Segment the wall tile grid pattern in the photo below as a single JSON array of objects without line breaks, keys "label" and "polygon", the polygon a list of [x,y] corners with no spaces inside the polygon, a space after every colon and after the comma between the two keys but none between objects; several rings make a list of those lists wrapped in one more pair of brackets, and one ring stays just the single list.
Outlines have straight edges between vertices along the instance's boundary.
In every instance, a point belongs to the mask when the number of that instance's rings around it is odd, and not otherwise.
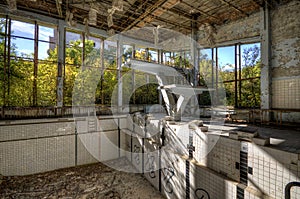
[{"label": "wall tile grid pattern", "polygon": [[272,95],[273,106],[274,108],[293,109],[298,107],[299,110],[300,106],[300,77],[293,79],[273,80],[272,84],[272,89],[273,97]]},{"label": "wall tile grid pattern", "polygon": [[216,144],[208,155],[207,158],[207,167],[223,175],[236,181],[239,181],[240,175],[239,176],[239,171],[236,167],[235,163],[240,161],[240,145],[241,145],[239,141],[229,139],[222,137],[220,137]]},{"label": "wall tile grid pattern", "polygon": [[[76,140],[75,129],[75,125],[74,121],[59,121],[51,119],[47,120],[20,120],[18,125],[4,125],[0,126],[0,173],[3,175],[25,175],[63,168],[92,163],[102,160],[118,158],[118,128],[113,119],[104,118],[108,120],[106,124],[104,120],[100,120],[99,124],[105,132],[99,133],[99,129],[95,128],[95,123],[91,126],[89,119],[85,121],[78,121],[77,131],[78,135]],[[121,127],[126,128],[126,118],[120,119]],[[120,145],[124,149],[125,141],[124,135]],[[25,121],[33,124],[24,124]]]},{"label": "wall tile grid pattern", "polygon": [[[272,44],[271,49],[272,81],[271,85],[272,91],[272,108],[291,109],[300,109],[300,66],[299,68],[300,60],[300,56],[299,52],[300,48],[300,40],[299,36],[300,28],[300,23],[299,19],[300,15],[299,9],[300,9],[300,1],[290,1],[290,2],[282,6],[277,7],[271,11],[271,36]],[[297,120],[299,123],[300,117],[299,112],[298,115],[284,114],[290,120]],[[296,117],[298,119],[291,119]]]},{"label": "wall tile grid pattern", "polygon": [[74,134],[69,136],[51,138],[37,139],[21,141],[7,142],[0,143],[0,173],[3,175],[25,175],[52,170],[74,166],[75,162],[75,147],[74,149],[75,142],[75,138]]},{"label": "wall tile grid pattern", "polygon": [[[255,189],[260,190],[269,196],[273,198],[284,198],[284,193],[285,187],[289,182],[296,181],[300,181],[299,169],[300,167],[298,154],[283,151],[267,147],[258,146],[254,144],[250,144],[249,147],[249,157],[248,155],[249,166],[253,166],[253,175],[248,175],[249,181],[249,186]],[[292,188],[291,197],[297,199],[295,198],[300,198],[300,188]]]}]

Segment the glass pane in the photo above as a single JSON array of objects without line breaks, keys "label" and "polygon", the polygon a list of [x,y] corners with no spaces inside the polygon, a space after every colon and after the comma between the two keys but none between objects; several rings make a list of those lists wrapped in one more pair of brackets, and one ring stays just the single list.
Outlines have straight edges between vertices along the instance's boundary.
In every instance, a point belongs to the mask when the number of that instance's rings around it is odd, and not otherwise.
[{"label": "glass pane", "polygon": [[182,56],[180,52],[174,52],[173,55],[173,65],[176,67],[182,67],[183,61],[182,60]]},{"label": "glass pane", "polygon": [[0,36],[1,34],[0,38],[2,38],[2,34],[5,34],[6,20],[6,18],[1,18],[0,16]]},{"label": "glass pane", "polygon": [[55,53],[57,52],[56,49],[56,45],[51,43],[42,42],[38,42],[38,59],[45,60],[50,58],[51,57],[56,56]]},{"label": "glass pane", "polygon": [[31,106],[33,103],[33,82],[34,78],[33,71],[33,62],[29,61],[25,61],[20,59],[18,60],[11,60],[10,66],[11,76],[10,74],[9,87],[9,95],[7,98],[10,107],[11,106]]},{"label": "glass pane", "polygon": [[104,66],[110,68],[116,68],[116,59],[117,47],[117,43],[113,41],[105,40],[104,43]]},{"label": "glass pane", "polygon": [[146,49],[142,47],[137,46],[135,52],[135,58],[141,60],[146,60]]},{"label": "glass pane", "polygon": [[149,50],[149,55],[150,61],[154,62],[158,62],[158,55],[157,51],[153,49],[154,50]]},{"label": "glass pane", "polygon": [[261,62],[260,61],[260,44],[258,43],[254,44],[249,44],[241,45],[241,78],[243,79],[253,77],[259,77],[260,75]]},{"label": "glass pane", "polygon": [[73,86],[72,97],[72,101],[74,107],[74,105],[85,106],[90,106],[95,104],[95,95],[99,81],[101,80],[101,72],[100,68],[88,67],[83,67],[82,69],[78,71],[78,73],[75,78],[76,78]]},{"label": "glass pane", "polygon": [[37,102],[38,106],[52,106],[56,104],[56,84],[57,68],[57,64],[55,63],[40,62],[38,66],[37,90]]},{"label": "glass pane", "polygon": [[213,71],[212,49],[202,49],[204,50],[200,50],[199,63],[200,82],[200,86],[214,87],[213,86]]},{"label": "glass pane", "polygon": [[185,64],[186,69],[187,68],[191,68],[192,67],[191,52],[189,51],[185,51],[184,54],[185,59],[184,57],[185,62],[184,60]]},{"label": "glass pane", "polygon": [[226,81],[235,79],[234,73],[235,69],[235,46],[230,46],[226,47],[221,47],[217,49],[218,51],[218,65],[219,71],[218,82]]},{"label": "glass pane", "polygon": [[103,41],[99,38],[91,37],[88,38],[90,39],[86,39],[85,42],[85,66],[92,67],[101,67],[101,50],[100,52],[101,46],[101,41]]},{"label": "glass pane", "polygon": [[72,94],[76,77],[77,77],[79,70],[79,68],[72,65],[66,64],[65,67],[64,74],[65,72],[64,81],[64,105],[69,106],[73,105],[72,104]]},{"label": "glass pane", "polygon": [[163,63],[166,65],[171,65],[171,52],[163,52]]},{"label": "glass pane", "polygon": [[0,106],[3,106],[4,104],[3,91],[4,93],[4,86],[6,85],[4,81],[4,70],[3,72],[4,66],[4,52],[5,44],[4,46],[5,40],[5,31],[6,19],[4,18],[0,18]]},{"label": "glass pane", "polygon": [[15,36],[18,36],[27,38],[34,39],[35,25],[33,24],[12,20],[11,23],[11,29],[12,33],[11,34]]},{"label": "glass pane", "polygon": [[123,45],[123,53],[122,57],[123,55],[123,59],[122,61],[123,63],[129,59],[133,58],[132,57],[132,55],[133,47],[130,45]]},{"label": "glass pane", "polygon": [[123,101],[124,105],[127,105],[130,101],[131,96],[133,92],[133,84],[132,79],[133,81],[132,71],[126,68],[122,68],[124,69],[121,74],[122,78],[122,91]]},{"label": "glass pane", "polygon": [[241,98],[239,101],[239,105],[242,107],[255,108],[260,107],[260,78],[254,78],[256,79],[245,80],[241,82]]},{"label": "glass pane", "polygon": [[76,33],[72,32],[66,31],[66,44],[68,45],[72,45],[74,41],[82,41],[82,37],[81,34]]},{"label": "glass pane", "polygon": [[[135,88],[134,92],[131,97],[131,103],[140,104],[157,104],[158,102],[158,89],[157,91],[158,84],[155,83],[157,82],[155,79],[155,82],[152,76],[150,75],[142,73],[135,73]],[[150,83],[147,83],[148,79]]]},{"label": "glass pane", "polygon": [[113,91],[113,90],[117,83],[117,71],[115,70],[105,70],[104,73],[102,81],[101,79],[102,87],[101,85],[102,91],[101,96],[102,104],[112,105],[111,104],[111,98]]},{"label": "glass pane", "polygon": [[71,32],[66,32],[66,41],[65,56],[65,60],[66,64],[71,64],[79,67],[82,65],[83,47],[81,36],[80,34]]},{"label": "glass pane", "polygon": [[56,29],[52,28],[39,25],[39,40],[41,40],[49,42],[57,43],[58,35],[58,33]]},{"label": "glass pane", "polygon": [[[16,52],[16,55],[19,57],[29,58],[33,58],[34,56],[34,41],[32,40],[17,38],[12,37],[11,40],[11,50],[12,52]],[[10,55],[13,56],[13,54]]]},{"label": "glass pane", "polygon": [[234,106],[235,102],[235,84],[234,82],[230,82],[231,83],[220,83],[219,82],[217,92],[218,90],[217,97],[218,103],[220,103],[222,105],[230,106]]}]

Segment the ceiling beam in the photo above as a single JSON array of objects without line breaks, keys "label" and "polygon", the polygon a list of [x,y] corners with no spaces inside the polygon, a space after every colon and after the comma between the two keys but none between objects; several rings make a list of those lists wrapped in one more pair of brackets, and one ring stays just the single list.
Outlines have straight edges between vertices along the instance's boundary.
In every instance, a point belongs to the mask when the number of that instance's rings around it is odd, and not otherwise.
[{"label": "ceiling beam", "polygon": [[260,7],[263,7],[263,4],[256,2],[256,0],[251,0],[253,3]]},{"label": "ceiling beam", "polygon": [[[161,22],[175,26],[176,26],[186,29],[190,29],[190,26],[184,25],[180,23],[174,21],[168,20],[158,16],[152,15],[154,14],[149,14],[149,17],[158,21]],[[128,15],[121,14],[123,13],[116,12],[115,15],[124,16],[126,17]],[[135,20],[135,18],[134,17],[130,17],[131,20]],[[135,12],[133,11],[127,11],[130,12]],[[123,25],[122,22],[121,25]]]},{"label": "ceiling beam", "polygon": [[60,0],[56,0],[56,5],[59,16],[59,17],[63,17],[61,5],[62,4],[58,1]]},{"label": "ceiling beam", "polygon": [[[156,12],[158,8],[164,4],[169,1],[179,1],[177,0],[158,0],[151,6],[146,9],[144,13],[139,16],[139,17],[126,27],[124,31],[126,31],[130,29],[135,26],[143,26],[145,25],[144,21],[150,19],[147,16],[150,14],[156,15],[160,14],[160,15],[163,13],[153,13]],[[153,16],[150,17],[153,18]]]},{"label": "ceiling beam", "polygon": [[240,9],[236,6],[226,0],[220,0],[229,6],[233,8],[240,13],[245,16],[250,16],[242,10]]},{"label": "ceiling beam", "polygon": [[[186,30],[190,30],[190,26],[184,25],[180,23],[174,21],[168,20],[158,16],[155,16],[151,14],[150,13],[149,17],[153,17],[151,18],[161,23],[163,23],[168,24],[168,25],[177,27],[182,28]],[[115,18],[113,28],[118,28],[119,31],[121,31],[125,29],[126,27],[122,21],[120,20],[116,20]],[[102,15],[98,15],[98,18],[101,17],[102,25],[99,27],[102,28],[107,24],[105,16],[103,17]],[[123,14],[119,12],[115,12],[114,15],[123,17],[127,17],[128,15]],[[137,18],[135,18],[130,16],[129,19],[133,21]],[[134,13],[134,11],[128,10],[129,13]]]},{"label": "ceiling beam", "polygon": [[[153,12],[149,14],[152,14],[150,15],[158,17],[167,11],[167,9],[169,9],[173,7],[179,3],[180,3],[180,0],[169,0],[165,1],[165,2],[160,5],[162,6],[157,6]],[[139,27],[143,27],[146,23],[150,23],[152,21],[153,17],[149,16],[147,16],[147,17],[136,25]],[[163,7],[166,9],[161,9],[161,7]]]},{"label": "ceiling beam", "polygon": [[[136,13],[144,6],[145,6],[148,1],[149,0],[145,0],[144,2],[143,0],[143,3],[139,5],[139,6],[135,8],[135,12],[132,13],[130,17],[129,15],[126,20],[127,21],[125,21],[120,25],[124,25],[123,24],[128,22],[128,19],[134,15]],[[127,0],[125,0],[129,5],[134,6],[134,5]]]},{"label": "ceiling beam", "polygon": [[[190,15],[187,13],[181,11],[177,9],[174,10],[174,9],[166,7],[167,6],[162,5],[159,9],[161,9],[165,12],[167,12],[174,16],[190,20],[192,20]],[[129,15],[127,18],[126,22],[123,22],[122,25],[126,23],[128,20],[132,18],[134,14],[136,15],[138,15],[143,14],[139,12],[141,5],[145,5],[144,3],[139,6],[137,6],[133,4],[127,0],[125,0],[131,7],[133,10],[130,9],[126,11],[132,13],[131,18]],[[148,15],[154,17],[156,15],[150,14]],[[159,18],[157,18],[155,19],[159,20]],[[147,2],[146,0],[145,3]]]},{"label": "ceiling beam", "polygon": [[218,22],[216,23],[221,23],[222,21],[221,19],[210,14],[201,10],[200,9],[193,6],[187,3],[182,0],[183,1],[179,2],[190,8],[194,10],[195,11],[199,12],[199,13],[211,18],[212,18]]}]

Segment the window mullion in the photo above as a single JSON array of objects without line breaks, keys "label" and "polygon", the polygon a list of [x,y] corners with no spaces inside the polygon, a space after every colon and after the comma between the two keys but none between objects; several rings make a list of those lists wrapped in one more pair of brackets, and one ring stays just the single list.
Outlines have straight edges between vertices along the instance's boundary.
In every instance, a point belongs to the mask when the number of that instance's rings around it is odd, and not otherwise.
[{"label": "window mullion", "polygon": [[37,80],[38,64],[38,42],[39,28],[37,23],[35,20],[35,27],[34,44],[34,72],[33,89],[33,105],[36,106],[37,106]]},{"label": "window mullion", "polygon": [[237,44],[235,46],[235,67],[234,72],[235,76],[234,80],[235,84],[235,107],[238,107],[238,94],[237,96],[238,90],[238,86],[237,88],[238,84],[237,82],[238,80],[238,70],[237,72],[238,68],[239,58],[240,53],[238,47],[239,49],[239,46],[241,45]]}]

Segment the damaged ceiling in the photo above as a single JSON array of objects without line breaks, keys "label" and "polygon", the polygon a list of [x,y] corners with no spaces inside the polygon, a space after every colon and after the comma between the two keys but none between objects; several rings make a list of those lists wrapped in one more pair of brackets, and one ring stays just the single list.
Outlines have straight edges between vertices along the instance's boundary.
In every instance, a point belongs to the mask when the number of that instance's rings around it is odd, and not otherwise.
[{"label": "damaged ceiling", "polygon": [[21,10],[28,11],[53,17],[66,20],[70,26],[76,26],[77,23],[84,24],[88,24],[91,26],[115,33],[129,30],[136,27],[161,27],[178,31],[184,34],[191,34],[191,22],[196,22],[198,28],[204,25],[219,25],[245,17],[249,16],[251,13],[256,12],[265,4],[272,6],[275,3],[279,3],[278,1],[250,0],[26,0],[1,0],[0,5],[6,7],[12,12],[15,10]]}]

